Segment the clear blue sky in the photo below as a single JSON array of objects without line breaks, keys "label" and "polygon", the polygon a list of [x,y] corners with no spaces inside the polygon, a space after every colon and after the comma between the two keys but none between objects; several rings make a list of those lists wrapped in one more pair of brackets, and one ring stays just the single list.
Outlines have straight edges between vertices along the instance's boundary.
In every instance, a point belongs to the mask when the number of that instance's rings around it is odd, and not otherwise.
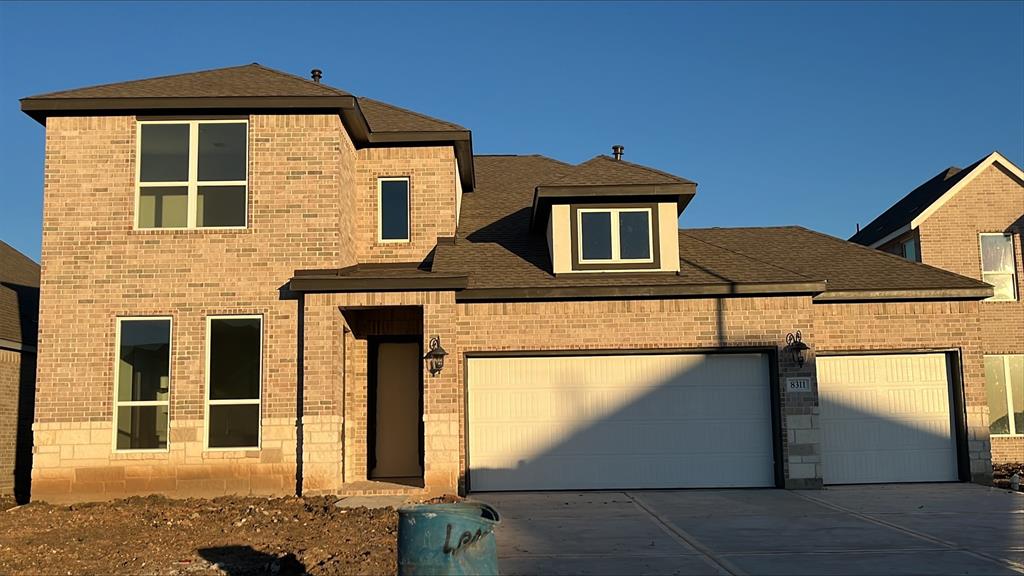
[{"label": "clear blue sky", "polygon": [[699,182],[698,195],[680,220],[683,227],[799,224],[845,238],[917,184],[950,165],[964,166],[996,149],[1020,166],[1024,159],[1024,2],[974,3],[655,3],[478,4],[226,3],[3,3],[0,9],[0,238],[37,259],[40,245],[44,128],[20,112],[17,98],[49,91],[253,62],[304,75],[313,67],[323,68],[325,83],[453,121],[472,129],[476,153],[538,153],[577,163],[622,143],[628,159],[675,173]]}]

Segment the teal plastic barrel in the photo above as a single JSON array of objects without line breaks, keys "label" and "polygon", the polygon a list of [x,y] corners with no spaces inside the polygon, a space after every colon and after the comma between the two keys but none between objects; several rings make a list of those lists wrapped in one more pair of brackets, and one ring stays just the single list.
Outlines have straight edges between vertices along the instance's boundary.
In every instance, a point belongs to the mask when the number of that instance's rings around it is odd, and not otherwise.
[{"label": "teal plastic barrel", "polygon": [[497,550],[493,528],[500,522],[497,510],[486,504],[477,501],[445,504],[428,504],[408,506],[399,509],[398,544],[398,572],[399,576],[468,575],[498,575]]}]

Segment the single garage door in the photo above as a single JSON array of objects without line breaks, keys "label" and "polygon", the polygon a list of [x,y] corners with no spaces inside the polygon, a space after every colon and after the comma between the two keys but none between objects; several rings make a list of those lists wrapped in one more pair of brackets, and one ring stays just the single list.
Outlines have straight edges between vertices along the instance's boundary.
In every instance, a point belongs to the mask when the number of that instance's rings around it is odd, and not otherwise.
[{"label": "single garage door", "polygon": [[622,355],[471,358],[467,361],[469,484],[473,491],[516,490],[774,486],[773,467],[770,388],[767,356],[760,354],[626,354]]},{"label": "single garage door", "polygon": [[958,479],[955,440],[950,407],[951,391],[948,358],[944,353],[930,354],[877,355],[820,357],[816,360],[818,379],[822,441],[823,481],[828,484],[952,481]]}]

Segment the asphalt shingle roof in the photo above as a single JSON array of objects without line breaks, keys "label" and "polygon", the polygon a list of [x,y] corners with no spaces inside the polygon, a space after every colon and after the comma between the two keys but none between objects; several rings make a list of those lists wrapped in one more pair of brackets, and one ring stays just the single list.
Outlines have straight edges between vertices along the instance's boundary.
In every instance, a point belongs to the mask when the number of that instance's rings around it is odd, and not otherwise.
[{"label": "asphalt shingle roof", "polygon": [[453,123],[437,119],[420,113],[369,98],[361,97],[357,99],[372,132],[417,132],[440,131],[466,131],[466,128]]},{"label": "asphalt shingle roof", "polygon": [[977,167],[986,158],[982,158],[964,169],[950,167],[942,171],[910,192],[850,238],[851,242],[869,246],[907,225]]},{"label": "asphalt shingle roof", "polygon": [[0,339],[33,346],[36,342],[39,295],[40,270],[39,265],[4,242],[0,241]]},{"label": "asphalt shingle roof", "polygon": [[79,98],[218,97],[291,97],[314,96],[350,96],[348,92],[327,85],[263,66],[257,63],[246,65],[142,79],[42,94],[30,97],[34,99]]},{"label": "asphalt shingle roof", "polygon": [[772,283],[802,283],[827,281],[828,290],[925,290],[958,288],[975,289],[987,287],[981,282],[864,247],[800,227],[683,229],[679,231],[680,274],[576,274],[555,276],[551,272],[546,236],[530,231],[532,192],[539,182],[553,182],[573,172],[574,167],[543,156],[477,156],[477,189],[463,198],[461,219],[454,244],[439,244],[433,263],[433,272],[469,275],[468,288],[545,288],[595,286],[720,285]]},{"label": "asphalt shingle roof", "polygon": [[553,181],[542,181],[540,186],[590,186],[613,185],[630,185],[634,184],[645,185],[670,184],[693,184],[692,181],[664,172],[622,160],[617,160],[605,155],[599,155],[583,163],[569,168],[559,177]]}]

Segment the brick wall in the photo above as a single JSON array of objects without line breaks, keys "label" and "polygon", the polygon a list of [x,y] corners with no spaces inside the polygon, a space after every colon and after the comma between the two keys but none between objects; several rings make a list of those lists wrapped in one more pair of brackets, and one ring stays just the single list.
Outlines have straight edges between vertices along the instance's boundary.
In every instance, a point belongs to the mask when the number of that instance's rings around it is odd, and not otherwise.
[{"label": "brick wall", "polygon": [[[352,227],[344,216],[354,182],[355,151],[336,115],[252,116],[250,117],[249,222],[247,230],[134,231],[135,121],[133,117],[51,118],[47,122],[38,386],[35,434],[34,498],[60,500],[74,490],[76,499],[156,491],[182,495],[256,491],[286,494],[294,488],[298,301],[282,297],[280,290],[297,268],[331,268],[355,262],[355,249],[347,233]],[[262,451],[203,451],[205,328],[207,314],[262,314],[264,319]],[[167,315],[173,318],[169,450],[164,453],[112,453],[112,412],[115,322],[117,316]]]},{"label": "brick wall", "polygon": [[[977,176],[960,192],[928,218],[919,228],[922,259],[924,263],[977,279],[982,279],[980,254],[979,233],[1008,232],[1013,234],[1016,256],[1018,294],[1022,297],[1016,302],[980,302],[982,337],[981,349],[984,354],[1024,354],[1024,253],[1022,249],[1022,234],[1024,230],[1024,184],[1001,166],[993,165]],[[994,462],[1024,461],[1024,436],[992,439]]]},{"label": "brick wall", "polygon": [[[454,237],[457,194],[456,188],[457,172],[453,148],[449,146],[436,147],[394,148],[367,148],[359,151],[356,175],[356,205],[357,214],[356,243],[359,261],[367,263],[388,262],[420,262],[433,250],[439,236]],[[410,181],[410,241],[401,243],[391,242],[383,243],[378,241],[378,180],[382,177],[408,177]]]},{"label": "brick wall", "polygon": [[21,497],[28,493],[27,481],[31,457],[31,441],[30,437],[32,416],[33,390],[35,379],[35,353],[0,349],[0,496],[16,494]]}]

